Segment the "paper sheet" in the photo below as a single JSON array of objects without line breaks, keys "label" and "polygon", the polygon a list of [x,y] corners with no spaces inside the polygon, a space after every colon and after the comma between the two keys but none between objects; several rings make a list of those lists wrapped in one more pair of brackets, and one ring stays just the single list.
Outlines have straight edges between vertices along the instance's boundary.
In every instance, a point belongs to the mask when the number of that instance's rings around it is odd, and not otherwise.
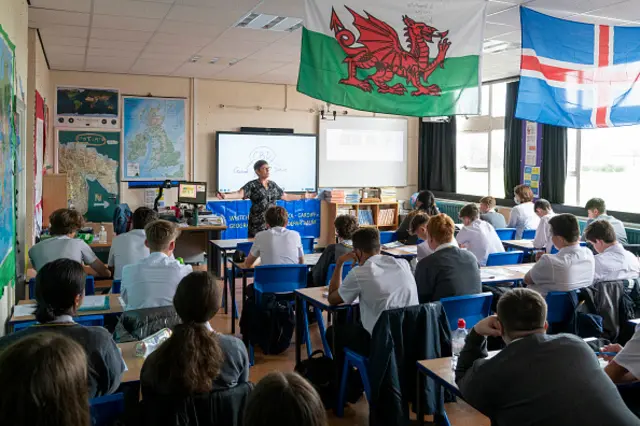
[{"label": "paper sheet", "polygon": [[36,306],[35,304],[25,304],[21,305],[15,305],[14,310],[14,317],[20,317],[33,315],[33,311],[35,310]]},{"label": "paper sheet", "polygon": [[85,296],[82,304],[80,307],[81,310],[96,310],[103,309],[106,303],[105,298],[108,296],[102,295],[92,295],[90,296]]},{"label": "paper sheet", "polygon": [[399,248],[399,251],[409,254],[417,255],[417,245],[409,245],[405,246],[401,247],[403,248]]},{"label": "paper sheet", "polygon": [[118,298],[119,302],[121,305],[124,311],[125,308],[126,310],[126,303],[122,297],[120,295]]},{"label": "paper sheet", "polygon": [[395,242],[388,243],[383,245],[383,248],[388,249],[389,249],[401,247],[405,245],[398,241],[393,241]]},{"label": "paper sheet", "polygon": [[495,281],[502,280],[513,279],[511,275],[499,271],[501,270],[490,270],[492,271],[481,270],[481,279],[482,281],[489,280],[497,280]]},{"label": "paper sheet", "polygon": [[509,268],[510,270],[526,274],[527,273],[532,269],[532,266],[514,266]]},{"label": "paper sheet", "polygon": [[309,266],[315,266],[317,263],[321,255],[321,253],[314,253],[312,254],[308,254],[304,255],[305,264]]}]

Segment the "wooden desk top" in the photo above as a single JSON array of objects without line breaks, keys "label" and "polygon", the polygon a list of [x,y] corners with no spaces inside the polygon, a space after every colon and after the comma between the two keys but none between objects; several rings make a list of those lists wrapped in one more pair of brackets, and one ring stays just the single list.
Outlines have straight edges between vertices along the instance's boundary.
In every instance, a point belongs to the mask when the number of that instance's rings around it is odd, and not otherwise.
[{"label": "wooden desk top", "polygon": [[417,257],[417,245],[404,245],[404,246],[393,248],[388,249],[382,248],[381,252],[384,254],[396,257]]},{"label": "wooden desk top", "polygon": [[325,295],[328,291],[328,287],[323,286],[321,287],[312,287],[296,290],[294,291],[301,297],[308,300],[321,307],[325,310],[333,310],[342,309],[351,306],[358,305],[357,301],[350,305],[346,304],[336,305],[329,305],[328,299]]},{"label": "wooden desk top", "polygon": [[518,248],[525,250],[534,250],[535,248],[533,244],[533,240],[506,240],[502,241],[503,244],[511,247]]},{"label": "wooden desk top", "polygon": [[[458,396],[461,396],[459,392],[457,384],[455,382],[455,373],[452,369],[451,364],[451,357],[447,357],[443,358],[440,358],[428,360],[418,361],[418,369],[422,371],[429,371],[438,376],[440,380],[453,390],[456,391]],[[487,359],[496,355],[501,351],[490,351]]]},{"label": "wooden desk top", "polygon": [[178,228],[182,231],[190,232],[205,231],[223,231],[227,229],[226,225],[203,225],[193,226],[189,225],[187,226],[178,226]]},{"label": "wooden desk top", "polygon": [[112,241],[107,241],[107,243],[102,243],[96,242],[98,241],[97,238],[93,241],[96,241],[88,245],[93,249],[97,249],[95,248],[102,249],[110,249],[111,245],[112,245]]},{"label": "wooden desk top", "polygon": [[[100,315],[122,313],[123,309],[120,303],[119,298],[120,294],[110,294],[109,296],[110,310],[101,310],[81,311],[77,312],[77,316]],[[33,321],[36,318],[32,315],[22,316],[17,317],[13,315],[12,316],[9,322]],[[18,302],[19,305],[32,304],[36,304],[35,300],[22,300]]]},{"label": "wooden desk top", "polygon": [[506,266],[484,267],[481,268],[481,279],[483,284],[487,284],[500,282],[517,281],[523,280],[527,272],[529,272],[534,265],[533,263],[528,263],[526,264],[510,265]]},{"label": "wooden desk top", "polygon": [[[231,250],[236,249],[238,244],[248,242],[253,242],[254,238],[249,239],[237,239],[215,240],[208,241],[213,245],[221,249],[227,250]],[[315,238],[313,242],[317,245],[320,238]]]},{"label": "wooden desk top", "polygon": [[[316,265],[322,253],[313,253],[311,254],[304,254],[305,266],[312,267]],[[249,268],[244,266],[244,262],[239,263],[232,261],[230,261],[236,268],[246,272],[253,271],[256,266],[260,266],[260,260],[259,258],[253,266]]]},{"label": "wooden desk top", "polygon": [[136,382],[140,380],[140,374],[145,358],[141,357],[135,357],[134,352],[135,346],[137,342],[130,342],[126,343],[121,343],[116,346],[121,349],[123,358],[128,370],[124,372],[121,379],[122,383]]}]

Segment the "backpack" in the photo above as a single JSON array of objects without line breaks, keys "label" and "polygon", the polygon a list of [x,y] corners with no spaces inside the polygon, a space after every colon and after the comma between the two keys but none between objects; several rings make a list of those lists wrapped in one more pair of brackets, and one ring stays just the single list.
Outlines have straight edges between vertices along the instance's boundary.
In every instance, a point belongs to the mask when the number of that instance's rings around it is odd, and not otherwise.
[{"label": "backpack", "polygon": [[315,350],[309,358],[298,363],[295,367],[295,371],[307,380],[316,390],[320,396],[325,408],[332,408],[336,405],[337,399],[337,395],[335,392],[336,387],[333,381],[335,374],[335,370],[334,361],[330,358],[326,356],[322,350]]},{"label": "backpack", "polygon": [[113,222],[114,232],[117,235],[123,234],[127,232],[131,229],[132,219],[132,212],[127,203],[117,205],[114,210]]},{"label": "backpack", "polygon": [[295,320],[293,308],[288,300],[280,300],[273,294],[263,294],[260,305],[257,304],[254,296],[252,286],[248,286],[247,291],[248,295],[240,321],[240,328],[243,335],[249,336],[249,341],[255,345],[259,345],[265,354],[279,354],[290,348],[295,326]]}]

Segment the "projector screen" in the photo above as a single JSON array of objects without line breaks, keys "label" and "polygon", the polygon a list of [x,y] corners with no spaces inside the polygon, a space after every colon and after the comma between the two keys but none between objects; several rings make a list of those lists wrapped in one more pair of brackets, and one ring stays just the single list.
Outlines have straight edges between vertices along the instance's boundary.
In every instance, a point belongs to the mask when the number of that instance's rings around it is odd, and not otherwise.
[{"label": "projector screen", "polygon": [[319,186],[324,187],[366,187],[407,186],[407,120],[398,118],[358,117],[339,117],[335,120],[329,118],[320,120],[319,129]]},{"label": "projector screen", "polygon": [[259,160],[266,160],[271,167],[270,179],[287,192],[315,192],[317,188],[317,136],[302,134],[267,134],[224,132],[217,132],[216,137],[217,167],[218,173],[217,182],[219,191],[224,192],[236,191],[243,187],[247,182],[257,178],[253,168],[254,163]]}]

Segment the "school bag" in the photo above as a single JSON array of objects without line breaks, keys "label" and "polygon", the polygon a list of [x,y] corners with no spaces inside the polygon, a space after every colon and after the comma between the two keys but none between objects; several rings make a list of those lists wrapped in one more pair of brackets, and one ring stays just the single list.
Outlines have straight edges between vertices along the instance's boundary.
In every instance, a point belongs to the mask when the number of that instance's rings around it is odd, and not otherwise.
[{"label": "school bag", "polygon": [[114,232],[117,235],[123,234],[127,232],[131,229],[132,221],[132,212],[127,203],[123,203],[125,204],[120,204],[115,207],[114,212],[113,220]]},{"label": "school bag", "polygon": [[252,344],[260,346],[264,354],[280,354],[289,348],[293,336],[295,325],[294,311],[289,300],[279,299],[275,294],[262,294],[261,303],[257,303],[254,295],[252,286],[248,286],[246,291],[249,295],[245,303],[240,321],[240,328],[243,335],[249,336],[249,340]]}]

